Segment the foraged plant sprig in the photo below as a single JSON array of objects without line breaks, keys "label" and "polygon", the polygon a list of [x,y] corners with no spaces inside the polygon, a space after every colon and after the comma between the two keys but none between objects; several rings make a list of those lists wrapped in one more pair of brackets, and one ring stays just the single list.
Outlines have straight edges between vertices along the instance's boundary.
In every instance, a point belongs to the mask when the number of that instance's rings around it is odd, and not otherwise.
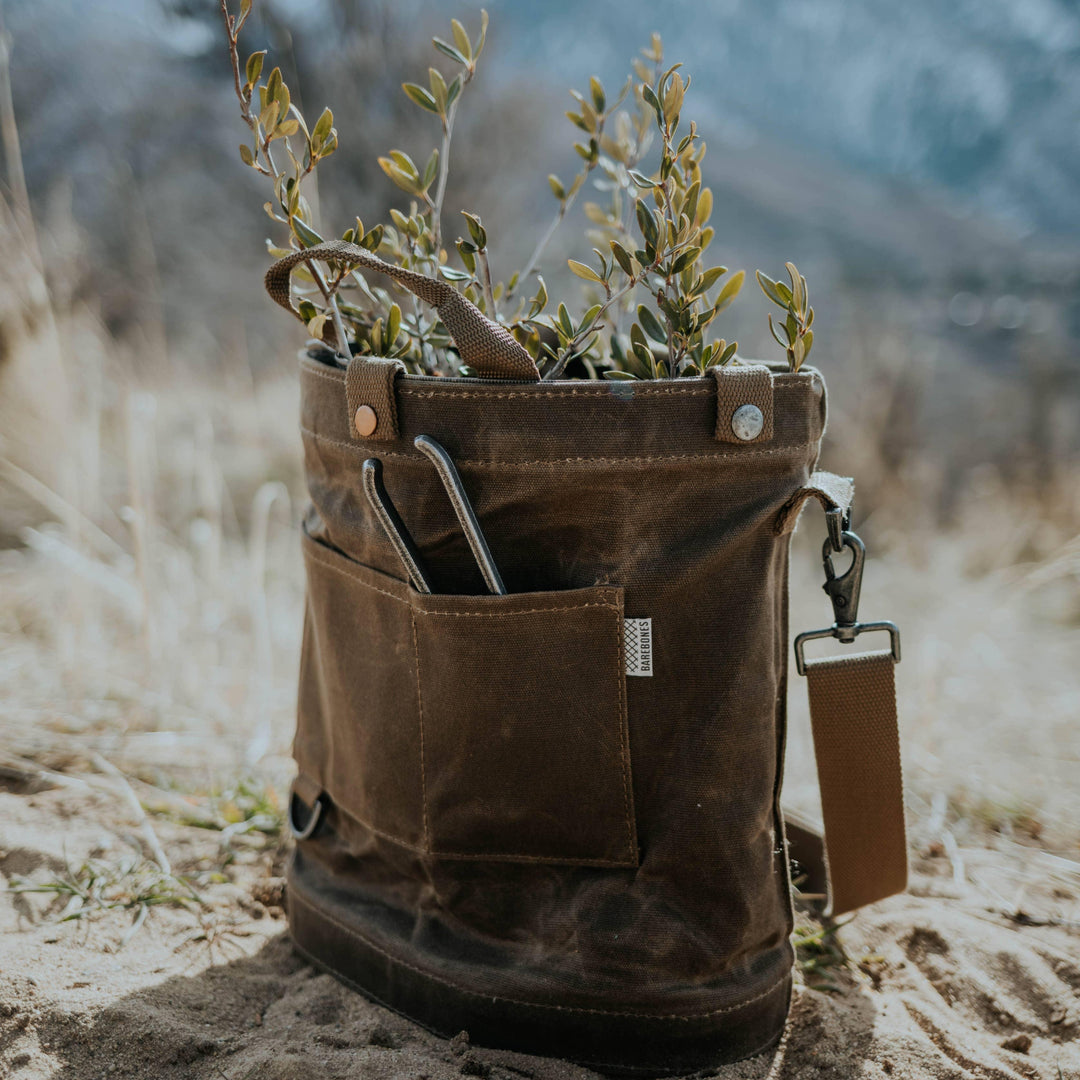
[{"label": "foraged plant sprig", "polygon": [[813,344],[814,336],[812,329],[814,310],[809,306],[806,279],[798,271],[794,263],[786,262],[785,266],[791,283],[790,287],[782,282],[773,280],[759,270],[756,274],[760,287],[767,297],[779,306],[786,313],[784,321],[774,325],[772,315],[768,316],[770,330],[775,340],[785,351],[791,371],[798,372]]},{"label": "foraged plant sprig", "polygon": [[[599,341],[598,327],[606,318],[612,330],[610,349],[615,366],[603,373],[610,378],[661,378],[704,373],[709,367],[731,361],[738,343],[705,342],[704,330],[739,295],[745,272],[734,273],[711,301],[707,294],[728,271],[726,267],[703,268],[700,257],[715,235],[708,222],[712,206],[711,191],[702,188],[701,163],[706,150],[692,122],[687,133],[676,142],[688,81],[679,73],[680,64],[663,69],[662,42],[657,34],[643,56],[655,66],[639,65],[634,93],[640,109],[637,126],[624,124],[621,138],[607,141],[604,166],[612,198],[606,211],[592,204],[585,209],[610,247],[610,257],[594,248],[599,267],[569,259],[569,268],[578,276],[602,288],[603,295],[576,327],[560,313],[552,324],[558,338],[555,361],[545,377],[557,377],[571,360],[588,357]],[[630,325],[628,349],[624,351],[608,313],[631,295],[641,285],[656,306],[637,304],[637,320]],[[641,117],[650,117],[662,141],[657,170],[648,176],[638,168],[647,124]],[[623,202],[632,206],[636,233],[631,232]]]},{"label": "foraged plant sprig", "polygon": [[[383,172],[411,199],[407,210],[390,209],[390,222],[366,229],[359,218],[342,235],[389,262],[446,280],[490,317],[505,324],[535,359],[545,379],[564,377],[572,365],[594,378],[649,379],[695,375],[736,360],[738,342],[708,336],[710,326],[740,293],[746,274],[702,262],[712,238],[713,193],[703,185],[701,165],[706,150],[694,123],[681,124],[688,86],[677,64],[665,66],[661,39],[655,33],[620,93],[611,100],[597,77],[590,78],[587,94],[571,91],[576,107],[565,115],[584,136],[573,144],[583,164],[566,185],[554,173],[547,178],[558,208],[523,268],[504,284],[493,272],[487,230],[477,212],[462,210],[467,234],[444,246],[443,216],[453,132],[464,89],[474,79],[487,36],[488,15],[482,11],[479,34],[474,39],[459,20],[451,20],[452,41],[433,38],[434,49],[455,65],[450,75],[430,66],[426,85],[406,81],[401,88],[416,106],[439,119],[441,138],[421,167],[403,150],[393,149],[378,159]],[[439,317],[400,286],[375,284],[337,262],[320,269],[313,260],[294,269],[299,314],[311,334],[344,356],[369,354],[399,358],[411,371],[434,375],[470,375]],[[240,148],[243,162],[272,181],[275,199],[264,206],[270,218],[288,228],[288,249],[267,241],[275,257],[322,243],[304,189],[321,161],[337,148],[338,137],[329,108],[309,130],[277,68],[262,80],[265,51],[253,52],[241,69],[237,39],[251,11],[252,0],[242,0],[238,18],[220,0],[241,114],[254,139]],[[538,270],[549,243],[589,182],[607,203],[586,202],[594,260],[568,259],[569,269],[585,283],[585,310],[576,318],[564,302],[547,315],[548,289]],[[798,369],[814,340],[804,280],[790,264],[791,289],[758,273],[763,290],[788,313],[773,335],[786,348],[793,371]],[[660,149],[651,169],[644,164],[657,137]],[[452,265],[446,247],[456,253],[461,266]],[[527,286],[536,290],[528,300],[518,294]],[[289,162],[279,169],[275,153]]]},{"label": "foraged plant sprig", "polygon": [[[293,103],[279,68],[275,67],[266,80],[260,81],[267,51],[252,52],[241,71],[238,44],[239,35],[252,10],[252,0],[242,0],[238,18],[229,12],[226,0],[220,0],[237,96],[241,107],[241,116],[253,135],[253,145],[240,144],[241,161],[259,173],[272,179],[276,203],[266,202],[263,207],[273,220],[287,224],[291,235],[304,247],[316,242],[310,205],[301,190],[304,182],[314,171],[319,161],[337,150],[338,138],[330,108],[325,109],[312,129],[308,128],[301,113]],[[311,333],[323,338],[326,319],[332,319],[335,339],[341,349],[346,347],[347,336],[335,295],[336,284],[328,284],[319,268],[313,264],[300,275],[307,274],[321,293],[327,309]],[[279,140],[292,168],[291,172],[277,166],[272,145]],[[303,132],[302,160],[297,157],[289,140]],[[257,112],[252,109],[258,91]]]}]

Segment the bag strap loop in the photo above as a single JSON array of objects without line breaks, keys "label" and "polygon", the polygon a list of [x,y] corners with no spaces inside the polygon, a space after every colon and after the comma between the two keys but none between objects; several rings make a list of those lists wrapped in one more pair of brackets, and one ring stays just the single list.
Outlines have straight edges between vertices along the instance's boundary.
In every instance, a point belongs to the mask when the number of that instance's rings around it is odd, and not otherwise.
[{"label": "bag strap loop", "polygon": [[540,377],[536,364],[525,348],[502,326],[489,319],[469,300],[447,283],[386,262],[364,248],[344,241],[330,241],[295,252],[275,262],[266,272],[264,284],[272,299],[281,306],[298,315],[291,298],[290,272],[296,265],[318,260],[356,266],[386,274],[436,309],[457,347],[463,363],[475,369],[481,377],[523,381],[537,381]]},{"label": "bag strap loop", "polygon": [[[785,812],[785,829],[791,857],[799,863],[807,878],[801,890],[824,902],[824,914],[834,917],[906,889],[907,879],[907,847],[894,669],[900,658],[899,630],[890,622],[859,623],[857,616],[865,547],[855,534],[842,528],[838,545],[834,540],[835,523],[848,515],[853,487],[849,479],[816,472],[784,507],[777,533],[790,532],[807,497],[819,498],[830,517],[830,536],[824,543],[825,590],[833,604],[835,621],[831,628],[799,634],[795,642],[796,668],[807,680],[812,730],[823,817],[823,835],[806,822]],[[850,644],[860,633],[878,630],[889,631],[891,650],[807,660],[802,651],[806,641],[829,636]],[[854,558],[848,570],[837,576],[832,561],[833,548],[851,548]]]}]

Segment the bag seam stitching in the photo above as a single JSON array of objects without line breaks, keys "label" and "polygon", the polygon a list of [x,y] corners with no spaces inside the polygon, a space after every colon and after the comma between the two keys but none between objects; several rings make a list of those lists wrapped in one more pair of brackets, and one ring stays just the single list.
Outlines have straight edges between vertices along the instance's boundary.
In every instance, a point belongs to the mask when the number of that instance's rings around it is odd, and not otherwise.
[{"label": "bag seam stitching", "polygon": [[617,658],[616,677],[618,685],[619,697],[618,713],[615,733],[622,773],[624,808],[624,815],[627,832],[627,850],[629,858],[637,864],[638,856],[636,838],[636,828],[630,784],[630,767],[628,741],[628,711],[626,693],[624,626],[621,618],[616,618],[614,625],[616,640]]},{"label": "bag seam stitching", "polygon": [[[623,799],[623,821],[627,834],[627,857],[623,859],[583,856],[574,857],[546,856],[520,852],[476,853],[436,849],[428,832],[428,818],[423,751],[423,723],[421,714],[421,757],[422,789],[424,793],[424,818],[425,840],[428,853],[435,857],[459,858],[474,861],[498,858],[524,862],[555,863],[570,861],[598,866],[633,867],[638,864],[633,825],[627,791],[627,763],[624,750],[622,733],[626,729],[625,680],[621,677],[624,661],[619,633],[618,605],[583,604],[578,606],[549,609],[536,609],[533,613],[564,612],[581,610],[588,607],[605,607],[617,612],[612,624],[616,634],[616,673],[619,689],[619,699],[616,711],[614,730]],[[421,695],[419,650],[416,633],[415,614],[413,619],[414,645],[419,699]],[[448,613],[438,612],[433,614],[466,614],[484,617],[496,617],[503,613]]]},{"label": "bag seam stitching", "polygon": [[[357,992],[423,1028],[439,1038],[445,1038],[437,1030],[393,1006],[383,998],[331,965],[297,942],[294,938],[292,943],[297,952],[316,968],[327,972]],[[575,1057],[571,1063],[590,1067],[611,1068],[634,1073],[644,1073],[655,1076],[656,1069],[649,1066],[635,1066],[620,1062],[605,1062],[584,1058]],[[771,1035],[767,1040],[729,1064],[735,1064],[758,1055],[777,1043],[783,1032],[783,1025],[779,1031]],[[496,1047],[488,1049],[500,1049]]]},{"label": "bag seam stitching", "polygon": [[[735,453],[726,452],[703,454],[674,454],[670,455],[610,457],[603,456],[524,460],[462,459],[457,462],[458,466],[483,467],[506,467],[542,465],[562,465],[584,463],[634,464],[689,460],[730,460],[769,456],[785,453],[795,453],[818,445],[816,441],[786,445],[766,450],[750,449]],[[371,453],[362,447],[323,435],[301,425],[301,432],[317,441],[342,448],[369,457]],[[381,457],[393,457],[422,462],[423,455],[384,450],[380,448],[377,453]]]},{"label": "bag seam stitching", "polygon": [[420,771],[421,777],[423,843],[425,852],[431,853],[426,782],[426,765],[424,739],[424,728],[419,651],[415,610],[410,616],[414,650],[414,664],[417,692],[420,751]]},{"label": "bag seam stitching", "polygon": [[[422,398],[473,398],[486,400],[513,399],[542,402],[543,396],[531,397],[526,393],[516,392],[440,391],[400,388],[398,392],[406,396]],[[599,388],[595,389],[574,388],[556,390],[552,397],[570,397],[574,396],[606,398],[620,397],[620,392]],[[666,396],[691,396],[710,397],[713,393],[709,387],[703,388],[679,389],[655,388],[647,392],[648,398]],[[551,392],[555,387],[551,387],[545,394]]]},{"label": "bag seam stitching", "polygon": [[508,616],[564,612],[582,610],[588,608],[605,608],[618,611],[618,604],[589,602],[577,605],[557,607],[544,607],[498,612],[475,611],[448,612],[414,607],[407,598],[401,597],[367,582],[357,575],[326,560],[309,548],[307,553],[309,558],[331,571],[339,574],[354,582],[362,587],[376,592],[411,608],[413,612],[433,617],[443,616],[448,617],[500,618]]},{"label": "bag seam stitching", "polygon": [[297,900],[311,911],[325,919],[348,936],[355,938],[389,961],[468,996],[539,1009],[594,1015],[621,1016],[658,1021],[675,1021],[686,1022],[737,1011],[769,996],[790,979],[790,972],[758,994],[736,1005],[726,1006],[700,1013],[678,1014],[660,1014],[559,1005],[550,1003],[533,1002],[475,991],[467,988],[433,972],[427,971],[391,953],[354,928],[349,926],[293,886],[289,891],[291,900]]}]

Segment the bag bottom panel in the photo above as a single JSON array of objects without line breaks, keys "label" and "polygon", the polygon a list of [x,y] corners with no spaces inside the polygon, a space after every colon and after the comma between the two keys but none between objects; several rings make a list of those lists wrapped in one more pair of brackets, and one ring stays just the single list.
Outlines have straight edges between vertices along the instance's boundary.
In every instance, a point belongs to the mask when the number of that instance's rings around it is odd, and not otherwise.
[{"label": "bag bottom panel", "polygon": [[356,991],[447,1039],[465,1029],[474,1045],[559,1058],[614,1076],[658,1077],[690,1073],[727,1064],[768,1051],[780,1040],[790,1008],[791,972],[740,1002],[691,1015],[657,1015],[620,1009],[616,1003],[594,1009],[528,1002],[471,990],[423,969],[423,956],[409,956],[407,938],[394,950],[377,943],[387,927],[369,925],[362,905],[343,905],[323,895],[305,878],[303,860],[294,860],[288,871],[288,917],[294,945],[303,956]]}]

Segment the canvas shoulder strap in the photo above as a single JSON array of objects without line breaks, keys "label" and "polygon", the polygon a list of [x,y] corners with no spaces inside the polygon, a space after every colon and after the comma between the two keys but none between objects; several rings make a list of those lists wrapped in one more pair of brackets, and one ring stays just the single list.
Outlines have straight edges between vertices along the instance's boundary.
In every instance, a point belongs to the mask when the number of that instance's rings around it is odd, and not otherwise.
[{"label": "canvas shoulder strap", "polygon": [[[900,657],[899,632],[892,623],[858,623],[857,610],[865,549],[856,535],[848,530],[852,482],[828,473],[815,473],[780,515],[777,531],[791,531],[804,501],[813,495],[825,506],[831,532],[823,551],[826,574],[825,590],[832,598],[836,620],[832,628],[801,634],[796,640],[797,669],[807,679],[813,739],[822,806],[823,831],[788,811],[784,816],[789,853],[803,877],[799,890],[824,902],[825,914],[834,917],[906,889],[908,870],[902,775],[895,688],[894,668]],[[891,649],[813,660],[804,659],[805,641],[828,636],[850,643],[864,631],[888,631]],[[831,554],[846,547],[852,550],[852,565],[842,576],[833,573]]]}]

